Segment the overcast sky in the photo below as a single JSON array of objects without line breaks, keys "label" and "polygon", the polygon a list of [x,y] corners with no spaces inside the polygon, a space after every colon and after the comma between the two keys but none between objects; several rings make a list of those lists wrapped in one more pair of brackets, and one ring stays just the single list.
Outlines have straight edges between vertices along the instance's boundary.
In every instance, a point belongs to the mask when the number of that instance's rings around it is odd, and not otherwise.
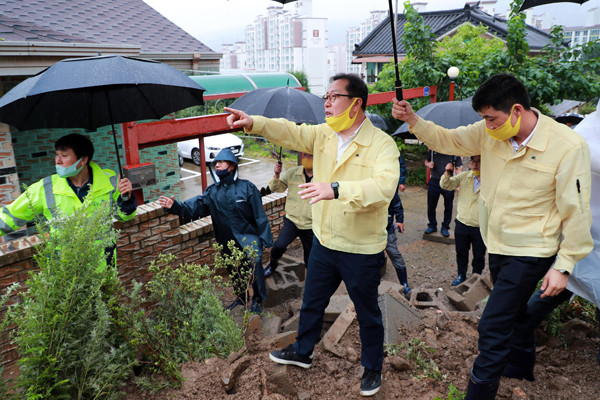
[{"label": "overcast sky", "polygon": [[[164,16],[216,51],[221,51],[221,44],[244,40],[244,27],[253,22],[257,16],[266,14],[267,7],[278,4],[269,0],[143,0]],[[345,31],[352,26],[359,26],[361,22],[368,18],[370,10],[388,10],[388,0],[313,0],[313,16],[328,18],[329,45],[345,42]],[[547,12],[555,16],[559,22],[566,26],[582,25],[587,10],[593,7],[600,7],[600,0],[591,0],[581,6],[573,3],[540,6],[533,9],[537,13]],[[460,8],[464,7],[466,0],[429,0],[425,11]],[[498,0],[496,12],[507,11],[511,0]],[[403,13],[403,0],[398,0],[399,12]],[[395,8],[397,0],[392,0]],[[289,3],[286,8],[293,6]]]}]

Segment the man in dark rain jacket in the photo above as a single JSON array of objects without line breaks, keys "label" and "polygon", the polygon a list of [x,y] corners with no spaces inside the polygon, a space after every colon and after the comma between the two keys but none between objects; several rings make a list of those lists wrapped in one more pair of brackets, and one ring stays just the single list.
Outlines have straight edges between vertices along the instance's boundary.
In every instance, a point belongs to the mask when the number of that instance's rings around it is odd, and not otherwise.
[{"label": "man in dark rain jacket", "polygon": [[[261,261],[263,247],[272,247],[273,241],[271,230],[266,214],[263,208],[260,193],[254,184],[247,180],[238,178],[238,161],[232,152],[228,149],[222,149],[216,157],[210,167],[210,171],[215,183],[207,187],[204,194],[190,199],[182,203],[171,198],[163,196],[159,199],[159,204],[166,208],[168,212],[190,219],[197,219],[211,214],[212,218],[216,241],[228,252],[227,244],[231,239],[241,248],[249,245],[257,249],[257,255],[253,263],[253,291],[251,313],[262,313],[262,302],[266,297],[266,289],[264,273]],[[244,286],[234,276],[234,291],[238,298],[226,308],[231,310],[239,305],[245,305],[248,297]]]}]

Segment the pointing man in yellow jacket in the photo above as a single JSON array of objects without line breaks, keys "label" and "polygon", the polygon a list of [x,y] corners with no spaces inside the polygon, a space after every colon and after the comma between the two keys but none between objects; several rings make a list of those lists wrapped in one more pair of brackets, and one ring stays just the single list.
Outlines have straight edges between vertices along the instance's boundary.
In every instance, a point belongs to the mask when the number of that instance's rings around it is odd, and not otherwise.
[{"label": "pointing man in yellow jacket", "polygon": [[539,280],[543,278],[542,297],[558,295],[566,288],[569,275],[577,262],[586,256],[592,249],[590,199],[590,153],[585,140],[572,130],[530,107],[528,91],[517,78],[508,74],[497,74],[478,87],[472,101],[473,108],[482,116],[483,121],[455,129],[446,129],[420,118],[406,101],[394,101],[392,115],[408,123],[411,131],[432,149],[459,155],[481,155],[480,229],[489,253],[489,265],[494,287],[479,324],[479,354],[474,363],[467,389],[466,399],[486,400],[495,398],[503,371],[508,361],[519,359],[525,364],[531,355],[510,347],[511,336],[524,322],[526,305]]},{"label": "pointing man in yellow jacket", "polygon": [[339,74],[334,77],[327,93],[323,98],[327,123],[313,126],[301,125],[282,119],[269,119],[258,116],[249,116],[239,110],[225,109],[233,114],[228,117],[228,125],[244,129],[252,134],[259,134],[278,145],[295,150],[313,154],[313,181],[300,185],[300,195],[312,203],[314,241],[309,259],[298,333],[295,343],[280,351],[273,351],[269,357],[275,362],[308,368],[312,363],[312,353],[321,331],[324,312],[331,296],[343,280],[355,307],[359,323],[362,347],[361,362],[365,368],[359,392],[364,396],[372,396],[380,390],[383,358],[383,327],[377,289],[380,282],[380,269],[386,260],[383,252],[387,243],[388,206],[398,186],[399,176],[398,149],[393,139],[373,125],[365,115],[368,92],[367,85],[355,74]]}]

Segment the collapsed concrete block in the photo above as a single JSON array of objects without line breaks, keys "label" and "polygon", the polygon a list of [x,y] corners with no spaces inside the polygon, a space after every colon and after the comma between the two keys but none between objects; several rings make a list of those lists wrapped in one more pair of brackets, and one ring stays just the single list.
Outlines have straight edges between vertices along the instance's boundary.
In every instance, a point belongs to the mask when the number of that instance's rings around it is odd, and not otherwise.
[{"label": "collapsed concrete block", "polygon": [[404,286],[398,283],[391,281],[386,280],[382,280],[379,285],[378,290],[378,294],[381,295],[385,293],[399,293],[404,290]]},{"label": "collapsed concrete block", "polygon": [[280,261],[280,264],[276,271],[269,277],[266,280],[267,297],[264,303],[264,307],[272,307],[286,302],[286,301],[300,297],[302,292],[302,285],[298,276],[295,271],[291,268],[289,263],[286,265]]},{"label": "collapsed concrete block", "polygon": [[356,317],[356,313],[354,307],[354,305],[351,301],[329,329],[320,342],[324,349],[339,357],[343,357],[344,353],[342,349],[337,349],[336,346],[339,342],[348,328]]},{"label": "collapsed concrete block", "polygon": [[254,334],[259,338],[263,338],[263,332],[262,321],[260,315],[253,314],[249,316],[247,328],[244,334],[246,340],[250,339]]},{"label": "collapsed concrete block", "polygon": [[249,356],[245,356],[232,364],[222,375],[221,382],[223,387],[227,392],[231,391],[234,387],[240,375],[250,366],[251,360]]},{"label": "collapsed concrete block", "polygon": [[300,314],[298,311],[297,313],[287,320],[283,322],[280,328],[280,332],[295,331],[299,330],[299,322]]},{"label": "collapsed concrete block", "polygon": [[270,336],[274,336],[280,333],[282,322],[281,317],[274,315],[264,315],[264,313],[262,317],[263,321],[262,325],[263,335],[266,337]]},{"label": "collapsed concrete block", "polygon": [[414,307],[418,308],[422,308],[433,307],[443,310],[447,309],[439,299],[439,291],[436,289],[429,289],[419,288],[417,289],[413,289],[410,293],[410,297],[409,304]]},{"label": "collapsed concrete block", "polygon": [[463,311],[473,311],[477,308],[477,303],[486,298],[490,293],[493,286],[491,281],[487,275],[475,274],[463,282],[447,293],[447,297],[458,310]]},{"label": "collapsed concrete block", "polygon": [[401,302],[397,299],[388,293],[385,293],[379,297],[378,302],[382,313],[382,317],[384,328],[384,344],[395,344],[405,340],[406,339],[400,337],[399,328],[403,326],[411,328],[416,328],[422,319],[418,311]]},{"label": "collapsed concrete block", "polygon": [[301,282],[305,282],[306,271],[306,267],[303,259],[294,257],[286,254],[279,260],[279,265],[276,271],[285,270],[283,271],[289,272],[293,271]]},{"label": "collapsed concrete block", "polygon": [[448,244],[455,244],[455,240],[453,232],[450,232],[450,236],[449,237],[445,237],[439,232],[433,232],[435,233],[427,234],[423,233],[422,239],[424,240],[441,243]]},{"label": "collapsed concrete block", "polygon": [[351,301],[349,295],[333,295],[330,299],[329,303],[325,311],[324,318],[324,322],[334,322],[338,317],[344,310]]},{"label": "collapsed concrete block", "polygon": [[271,348],[276,349],[282,349],[294,343],[297,335],[297,331],[288,331],[279,334],[275,336],[269,338],[271,344]]}]

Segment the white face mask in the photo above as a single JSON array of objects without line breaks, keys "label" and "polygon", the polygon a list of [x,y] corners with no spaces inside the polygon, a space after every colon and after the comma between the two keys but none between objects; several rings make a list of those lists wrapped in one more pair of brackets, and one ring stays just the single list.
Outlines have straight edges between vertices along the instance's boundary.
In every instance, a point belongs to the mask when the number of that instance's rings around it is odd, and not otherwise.
[{"label": "white face mask", "polygon": [[55,165],[58,176],[62,178],[66,178],[75,176],[80,173],[83,168],[85,165],[84,163],[81,167],[77,168],[77,166],[80,162],[82,159],[81,157],[77,162],[68,167],[64,167],[59,165]]}]

